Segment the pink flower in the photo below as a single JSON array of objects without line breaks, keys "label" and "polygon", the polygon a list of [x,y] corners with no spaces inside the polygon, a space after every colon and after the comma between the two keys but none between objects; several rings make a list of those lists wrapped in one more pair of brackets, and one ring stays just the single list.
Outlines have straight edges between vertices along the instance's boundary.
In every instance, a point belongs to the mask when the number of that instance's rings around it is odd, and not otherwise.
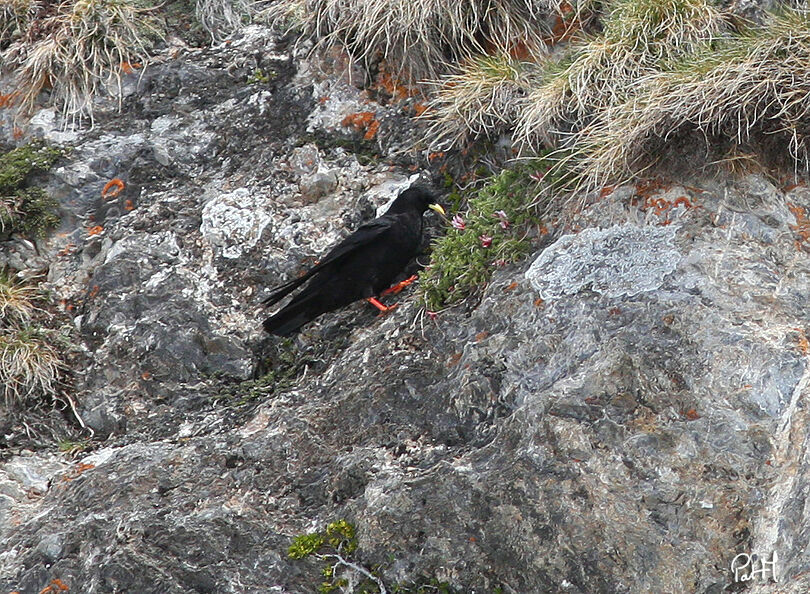
[{"label": "pink flower", "polygon": [[493,239],[492,237],[484,234],[483,234],[479,236],[479,239],[483,248],[487,248],[491,246]]},{"label": "pink flower", "polygon": [[510,225],[510,223],[507,214],[503,210],[495,211],[492,216],[500,220],[500,225],[502,229],[507,229]]},{"label": "pink flower", "polygon": [[502,267],[506,265],[506,261],[503,259],[498,259],[492,262],[493,265],[498,267]]},{"label": "pink flower", "polygon": [[428,317],[432,320],[433,320],[437,319],[438,315],[438,313],[433,311],[427,310],[426,309],[426,313]]},{"label": "pink flower", "polygon": [[460,230],[464,230],[466,226],[464,219],[460,215],[456,214],[453,218],[451,224],[454,228]]}]

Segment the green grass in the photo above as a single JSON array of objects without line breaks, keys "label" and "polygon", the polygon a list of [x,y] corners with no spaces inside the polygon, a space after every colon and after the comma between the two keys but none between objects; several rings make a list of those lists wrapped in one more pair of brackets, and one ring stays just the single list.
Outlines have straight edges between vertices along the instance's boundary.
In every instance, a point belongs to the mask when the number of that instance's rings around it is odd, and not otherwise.
[{"label": "green grass", "polygon": [[[494,176],[479,190],[470,193],[465,211],[457,213],[463,221],[465,228],[459,229],[449,226],[445,235],[434,241],[430,264],[421,276],[420,285],[423,299],[428,309],[435,311],[463,300],[487,282],[496,267],[521,260],[531,248],[530,235],[541,222],[541,206],[534,201],[540,184],[529,176],[538,173],[542,174],[549,170],[550,162],[540,159],[519,164]],[[483,238],[492,238],[487,248]],[[544,183],[554,182],[546,177]],[[508,224],[505,229],[502,224],[505,220]]]}]

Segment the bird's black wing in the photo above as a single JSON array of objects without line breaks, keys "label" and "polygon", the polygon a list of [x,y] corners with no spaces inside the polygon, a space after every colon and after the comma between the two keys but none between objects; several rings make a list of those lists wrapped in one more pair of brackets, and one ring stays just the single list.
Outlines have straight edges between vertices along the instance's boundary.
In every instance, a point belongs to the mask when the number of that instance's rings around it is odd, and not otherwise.
[{"label": "bird's black wing", "polygon": [[306,282],[313,276],[328,266],[345,258],[360,248],[380,238],[390,230],[394,222],[394,218],[382,216],[361,226],[353,233],[338,244],[314,266],[303,275],[282,285],[262,302],[266,305],[272,305],[280,301],[287,295]]}]

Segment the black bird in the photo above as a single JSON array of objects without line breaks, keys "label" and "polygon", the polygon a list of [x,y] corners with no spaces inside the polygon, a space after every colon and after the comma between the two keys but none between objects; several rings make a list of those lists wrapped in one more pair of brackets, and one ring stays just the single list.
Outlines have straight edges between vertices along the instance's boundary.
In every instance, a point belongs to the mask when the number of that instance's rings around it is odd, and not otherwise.
[{"label": "black bird", "polygon": [[336,246],[313,267],[303,275],[279,287],[263,302],[267,305],[275,304],[306,282],[305,287],[282,309],[264,321],[264,329],[271,334],[287,336],[322,314],[337,309],[364,298],[383,311],[389,310],[376,300],[418,252],[422,237],[422,215],[429,208],[444,215],[444,210],[425,189],[415,187],[406,190],[397,197],[385,214],[363,225]]}]

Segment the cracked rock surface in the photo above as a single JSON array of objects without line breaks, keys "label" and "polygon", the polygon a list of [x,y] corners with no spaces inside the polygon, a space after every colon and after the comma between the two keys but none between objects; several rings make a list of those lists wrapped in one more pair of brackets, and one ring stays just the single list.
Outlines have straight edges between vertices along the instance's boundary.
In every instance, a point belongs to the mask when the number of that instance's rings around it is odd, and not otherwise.
[{"label": "cracked rock surface", "polygon": [[[807,231],[808,187],[781,188],[762,177],[677,180],[642,200],[630,185],[591,199],[526,262],[499,269],[477,302],[429,317],[409,289],[392,315],[377,318],[363,303],[326,315],[289,343],[260,336],[261,298],[363,222],[422,173],[403,165],[403,130],[379,141],[375,160],[325,138],[352,135],[339,124],[346,112],[375,111],[383,123],[403,117],[399,106],[378,104],[338,76],[317,78],[307,56],[269,30],[252,26],[231,42],[153,65],[133,84],[121,113],[101,114],[94,129],[69,136],[45,112],[35,119],[37,134],[75,147],[47,179],[65,214],[63,228],[25,259],[46,269],[51,290],[68,303],[89,362],[75,373],[77,412],[95,435],[94,447],[71,458],[54,449],[25,449],[6,424],[0,450],[0,591],[39,592],[57,577],[75,592],[314,592],[322,580],[318,562],[288,559],[290,538],[344,517],[356,525],[359,545],[354,562],[377,571],[390,587],[437,579],[462,592],[692,592],[719,594],[735,587],[729,565],[738,553],[779,554],[779,585],[751,580],[747,592],[805,592],[810,589],[806,492],[810,484],[808,402],[810,395],[810,244]],[[224,395],[224,386],[242,386],[292,353],[297,360],[294,377],[280,376],[239,401]],[[125,192],[111,201],[100,199],[101,188],[115,176],[126,182]],[[267,84],[246,82],[257,65],[277,73]]]}]

